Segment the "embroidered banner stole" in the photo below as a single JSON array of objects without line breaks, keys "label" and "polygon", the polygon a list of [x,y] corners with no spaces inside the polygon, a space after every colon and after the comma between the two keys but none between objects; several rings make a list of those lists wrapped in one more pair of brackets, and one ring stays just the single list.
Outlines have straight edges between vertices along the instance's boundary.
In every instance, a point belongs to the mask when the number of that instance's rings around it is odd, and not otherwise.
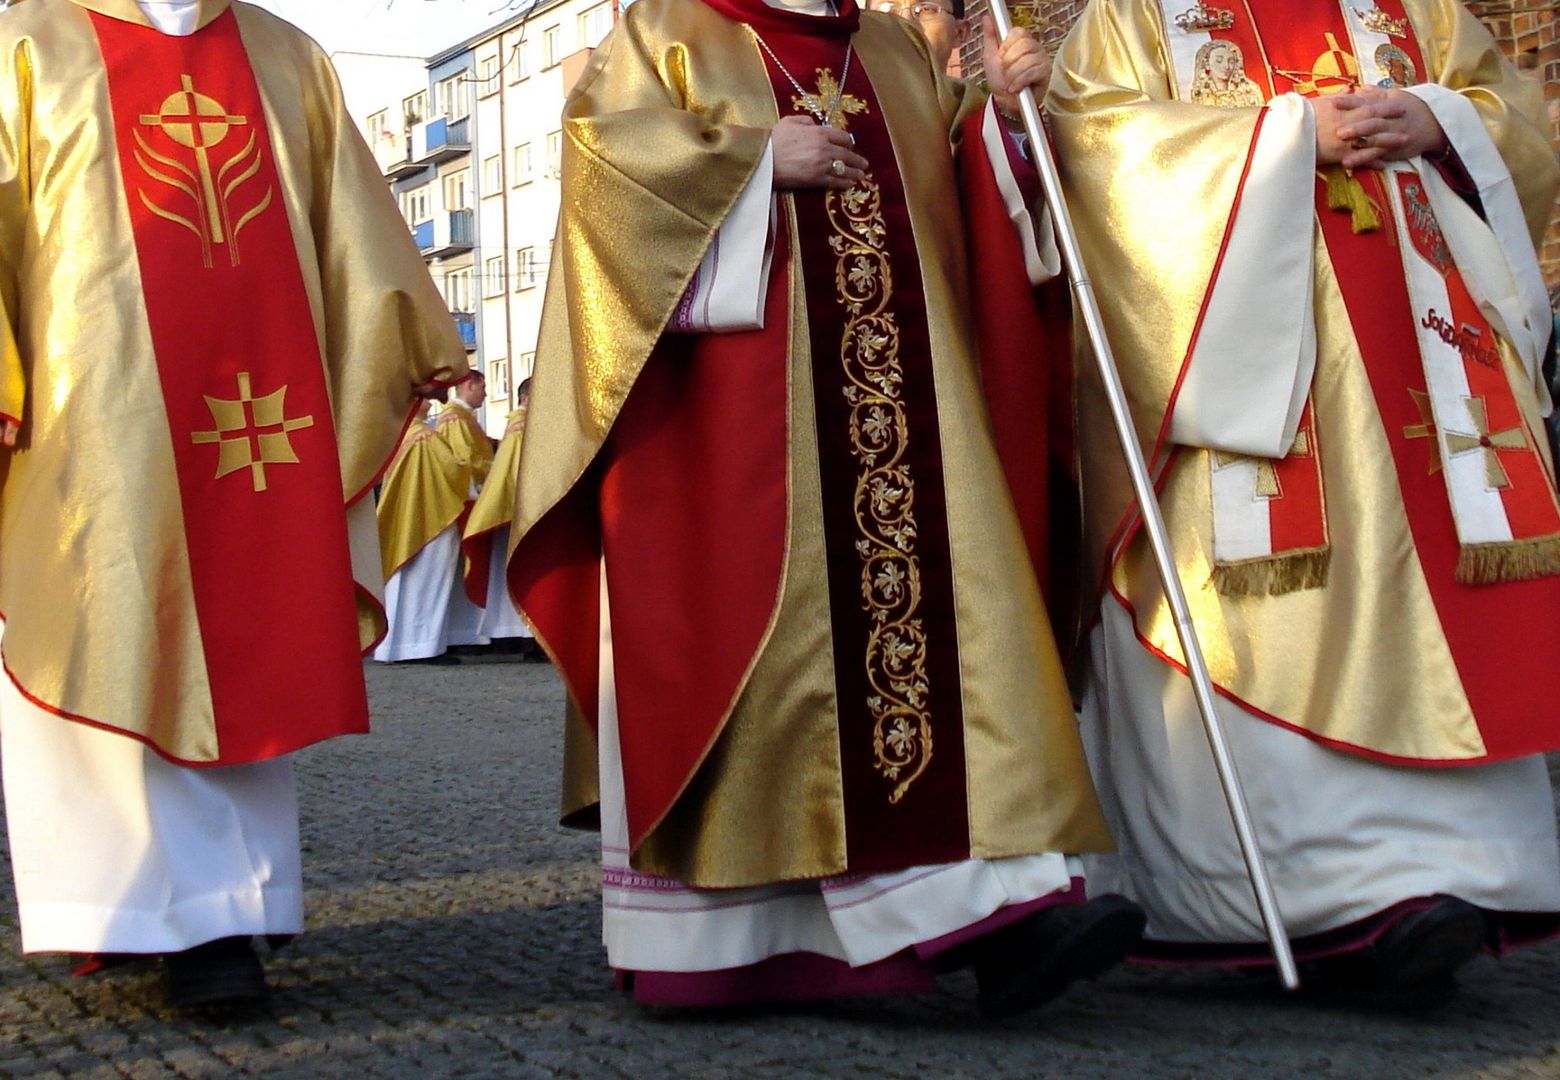
[{"label": "embroidered banner stole", "polygon": [[336,734],[367,730],[367,709],[342,487],[329,392],[259,90],[231,10],[191,36],[177,37],[95,13],[91,15],[107,72],[117,149],[177,475],[195,611],[205,655],[219,758],[202,764],[232,764],[269,758]]},{"label": "embroidered banner stole", "polygon": [[839,99],[830,121],[853,136],[857,150],[871,163],[867,180],[846,191],[805,190],[793,194],[806,297],[821,475],[849,868],[859,872],[902,867],[909,848],[918,862],[943,862],[969,857],[961,688],[939,425],[920,272],[904,188],[878,98],[858,62],[839,85],[848,37],[842,34],[791,34],[765,28],[761,49],[781,115],[815,115]]}]

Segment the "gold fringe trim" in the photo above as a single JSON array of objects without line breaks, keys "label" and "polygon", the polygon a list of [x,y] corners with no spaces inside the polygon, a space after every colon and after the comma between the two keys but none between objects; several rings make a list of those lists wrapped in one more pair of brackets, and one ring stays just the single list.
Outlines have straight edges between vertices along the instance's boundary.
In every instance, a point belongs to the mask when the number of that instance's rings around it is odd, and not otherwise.
[{"label": "gold fringe trim", "polygon": [[1378,230],[1382,224],[1380,209],[1352,173],[1341,166],[1330,166],[1322,171],[1326,183],[1327,205],[1331,210],[1349,210],[1352,216],[1351,227],[1355,235]]},{"label": "gold fringe trim", "polygon": [[1273,596],[1326,586],[1330,561],[1330,548],[1322,547],[1230,563],[1216,563],[1212,572],[1212,580],[1216,590],[1225,596]]},{"label": "gold fringe trim", "polygon": [[1517,541],[1462,545],[1455,575],[1456,581],[1462,584],[1491,584],[1560,575],[1560,534]]}]

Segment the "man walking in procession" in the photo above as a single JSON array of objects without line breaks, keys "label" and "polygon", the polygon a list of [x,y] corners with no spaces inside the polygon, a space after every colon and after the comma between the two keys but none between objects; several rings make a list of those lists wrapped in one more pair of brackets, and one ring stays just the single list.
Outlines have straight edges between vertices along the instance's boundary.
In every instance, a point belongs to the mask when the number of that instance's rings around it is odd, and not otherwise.
[{"label": "man walking in procession", "polygon": [[[1055,260],[1018,177],[1031,178],[994,102],[933,70],[925,39],[909,22],[840,0],[640,0],[597,51],[566,107],[563,206],[521,467],[511,580],[526,615],[561,666],[571,693],[565,810],[602,828],[604,927],[609,962],[638,1002],[701,1006],[926,989],[940,969],[973,963],[986,1013],[1016,1013],[1113,964],[1138,936],[1142,914],[1118,896],[1086,901],[1075,853],[1107,847],[1049,625],[980,397],[997,358],[975,356],[968,265],[996,246],[1020,272],[1004,284],[1021,305]],[[1043,84],[1050,61],[1025,32],[999,47],[988,29],[986,74],[1001,92]],[[996,207],[1001,227],[963,234],[961,208]]]},{"label": "man walking in procession", "polygon": [[303,34],[264,11],[226,0],[22,0],[0,14],[0,422],[0,604],[6,677],[0,683],[4,797],[25,951],[167,956],[170,1002],[179,1007],[253,1001],[267,989],[251,937],[299,933],[304,915],[291,752],[326,738],[368,729],[361,656],[384,629],[371,490],[409,413],[414,388],[464,372],[463,348],[374,163],[346,114],[329,61]]},{"label": "man walking in procession", "polygon": [[[1090,275],[1108,285],[1102,306],[1151,464],[1283,916],[1311,981],[1387,1004],[1414,1005],[1444,998],[1460,964],[1560,929],[1560,860],[1545,752],[1560,746],[1560,717],[1541,669],[1560,644],[1560,505],[1541,419],[1552,407],[1539,370],[1552,319],[1532,246],[1550,218],[1558,179],[1538,85],[1519,76],[1481,25],[1456,0],[1254,0],[1225,7],[1175,0],[1095,0],[1063,46],[1049,103]],[[1086,742],[1121,854],[1091,865],[1096,880],[1140,900],[1149,913],[1147,954],[1167,961],[1261,963],[1262,928],[1181,667],[1181,655],[1144,539],[1136,528],[1101,391],[1087,376],[1079,393],[1087,543],[1101,587],[1084,715]]]}]

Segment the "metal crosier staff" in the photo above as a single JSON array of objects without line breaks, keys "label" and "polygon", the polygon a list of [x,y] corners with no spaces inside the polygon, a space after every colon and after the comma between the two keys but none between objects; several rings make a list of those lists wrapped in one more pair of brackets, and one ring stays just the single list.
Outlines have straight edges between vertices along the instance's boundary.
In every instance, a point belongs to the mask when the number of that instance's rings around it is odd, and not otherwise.
[{"label": "metal crosier staff", "polygon": [[[1261,851],[1257,844],[1247,804],[1215,707],[1213,687],[1181,581],[1176,570],[1164,521],[1130,414],[1124,390],[1063,195],[1060,178],[1032,89],[1026,88],[1018,94],[1023,120],[1046,200],[1052,212],[1061,253],[1101,377],[1147,535],[1173,617],[1199,711],[1271,948],[1284,986],[1291,991],[1299,988],[1299,979]],[[1000,37],[1005,39],[1013,24],[1005,0],[988,0]]]}]

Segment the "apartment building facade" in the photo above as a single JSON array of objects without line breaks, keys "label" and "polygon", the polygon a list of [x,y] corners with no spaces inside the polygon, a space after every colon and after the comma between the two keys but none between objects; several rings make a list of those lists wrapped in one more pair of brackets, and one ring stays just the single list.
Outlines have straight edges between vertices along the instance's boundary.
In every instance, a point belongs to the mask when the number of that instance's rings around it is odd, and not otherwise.
[{"label": "apartment building facade", "polygon": [[[538,0],[498,24],[426,60],[417,79],[379,88],[378,99],[354,113],[394,193],[433,278],[455,318],[476,367],[487,376],[489,397],[482,420],[490,434],[500,435],[517,387],[532,371],[559,201],[563,103],[593,50],[609,32],[621,9],[620,0]],[[344,85],[354,76],[345,70]]]}]

